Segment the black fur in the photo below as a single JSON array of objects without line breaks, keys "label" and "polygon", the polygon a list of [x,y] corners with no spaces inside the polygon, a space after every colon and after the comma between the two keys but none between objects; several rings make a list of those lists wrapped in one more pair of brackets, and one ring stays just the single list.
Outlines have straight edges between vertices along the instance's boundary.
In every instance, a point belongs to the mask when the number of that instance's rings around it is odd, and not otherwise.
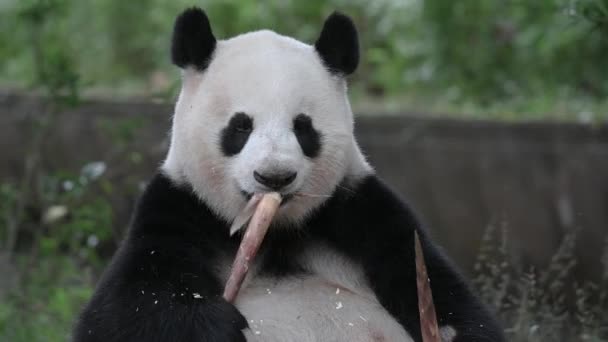
[{"label": "black fur", "polygon": [[[227,223],[217,218],[206,205],[200,202],[189,187],[178,187],[163,175],[156,175],[140,200],[129,234],[101,280],[92,299],[80,317],[74,333],[74,342],[158,341],[244,341],[241,330],[248,325],[236,308],[221,299],[222,285],[211,270],[221,252],[235,255],[239,237],[229,238]],[[417,228],[420,233],[440,325],[452,325],[458,333],[457,341],[504,341],[500,328],[471,292],[463,280],[431,242],[408,208],[375,176],[369,176],[352,189],[338,191],[297,231],[271,227],[260,252],[264,272],[280,276],[307,272],[295,262],[296,256],[312,244],[324,242],[361,264],[373,290],[381,303],[407,330],[416,341],[420,341],[412,232]],[[196,292],[203,298],[193,298]]]},{"label": "black fur", "polygon": [[226,156],[233,156],[239,153],[245,145],[253,129],[253,119],[246,114],[239,112],[234,115],[229,121],[228,125],[221,131],[221,141],[220,143],[222,151]]},{"label": "black fur", "polygon": [[297,139],[305,156],[312,158],[316,157],[319,153],[321,148],[321,136],[319,132],[313,127],[311,118],[304,114],[299,114],[294,120],[293,125],[293,129]]},{"label": "black fur", "polygon": [[316,50],[326,66],[332,73],[344,75],[348,75],[354,72],[358,66],[359,58],[359,51],[358,34],[355,26],[350,18],[338,12],[334,12],[326,20],[320,35],[315,45]]},{"label": "black fur", "polygon": [[208,18],[204,11],[199,8],[193,7],[182,12],[177,18],[175,22],[172,41],[171,52],[172,62],[180,68],[191,66],[195,67],[199,71],[206,69],[212,58],[216,45],[216,40],[212,32]]},{"label": "black fur", "polygon": [[241,330],[247,327],[247,322],[235,307],[220,298],[223,286],[210,270],[220,251],[235,251],[239,242],[228,239],[225,229],[226,224],[211,213],[210,209],[199,202],[190,189],[177,187],[162,175],[157,175],[148,186],[138,204],[130,231],[98,285],[94,295],[82,314],[74,333],[74,341],[100,342],[123,341],[159,342],[178,341],[245,341]]}]

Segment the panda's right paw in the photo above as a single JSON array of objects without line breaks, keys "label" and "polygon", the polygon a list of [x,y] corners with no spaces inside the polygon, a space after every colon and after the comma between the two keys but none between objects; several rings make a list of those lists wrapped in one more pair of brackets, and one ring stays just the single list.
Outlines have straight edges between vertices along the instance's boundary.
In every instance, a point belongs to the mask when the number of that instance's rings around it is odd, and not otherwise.
[{"label": "panda's right paw", "polygon": [[247,342],[243,330],[248,328],[247,320],[238,310],[235,306],[221,298],[210,302],[205,305],[202,313],[202,322],[205,326],[200,333],[200,341],[235,342]]}]

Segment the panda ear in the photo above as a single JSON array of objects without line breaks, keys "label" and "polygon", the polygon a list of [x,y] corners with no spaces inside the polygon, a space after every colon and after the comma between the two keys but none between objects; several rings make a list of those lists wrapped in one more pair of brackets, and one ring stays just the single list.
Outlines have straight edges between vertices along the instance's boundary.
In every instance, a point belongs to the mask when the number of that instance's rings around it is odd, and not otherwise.
[{"label": "panda ear", "polygon": [[209,64],[216,45],[216,40],[212,32],[208,18],[204,11],[196,7],[186,9],[186,10],[179,15],[175,21],[172,41],[171,52],[172,62],[176,65],[181,68],[192,66],[202,72]]},{"label": "panda ear", "polygon": [[315,48],[321,58],[326,66],[332,73],[344,75],[348,75],[354,72],[357,67],[359,60],[359,47],[357,30],[351,19],[347,16],[337,12],[333,12],[326,20],[320,35],[315,44]]}]

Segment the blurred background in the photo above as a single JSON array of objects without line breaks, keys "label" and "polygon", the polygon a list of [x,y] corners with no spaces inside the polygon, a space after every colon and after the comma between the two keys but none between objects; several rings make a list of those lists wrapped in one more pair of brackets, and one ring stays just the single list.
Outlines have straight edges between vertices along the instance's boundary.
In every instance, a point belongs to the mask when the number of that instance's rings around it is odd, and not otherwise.
[{"label": "blurred background", "polygon": [[336,9],[353,16],[360,32],[363,61],[350,82],[350,94],[358,120],[357,133],[364,150],[381,175],[418,211],[427,228],[470,279],[477,292],[501,317],[510,341],[608,341],[608,75],[608,0],[476,1],[410,0],[265,1],[105,0],[0,0],[0,341],[67,341],[72,323],[126,230],[134,203],[166,152],[172,105],[179,90],[179,70],[169,62],[169,43],[174,17],[187,6],[198,5],[208,12],[216,37],[223,38],[266,27],[312,44],[326,16]]}]

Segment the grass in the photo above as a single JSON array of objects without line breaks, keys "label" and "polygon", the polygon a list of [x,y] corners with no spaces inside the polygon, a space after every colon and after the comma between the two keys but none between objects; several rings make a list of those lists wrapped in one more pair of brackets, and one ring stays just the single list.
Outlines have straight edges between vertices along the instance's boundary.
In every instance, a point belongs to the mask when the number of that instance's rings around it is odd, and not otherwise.
[{"label": "grass", "polygon": [[68,340],[73,321],[82,306],[93,293],[93,273],[91,269],[75,263],[73,259],[68,256],[58,256],[51,258],[41,259],[32,264],[24,258],[17,261],[19,276],[14,287],[0,300],[0,341],[31,342],[64,341]]}]

